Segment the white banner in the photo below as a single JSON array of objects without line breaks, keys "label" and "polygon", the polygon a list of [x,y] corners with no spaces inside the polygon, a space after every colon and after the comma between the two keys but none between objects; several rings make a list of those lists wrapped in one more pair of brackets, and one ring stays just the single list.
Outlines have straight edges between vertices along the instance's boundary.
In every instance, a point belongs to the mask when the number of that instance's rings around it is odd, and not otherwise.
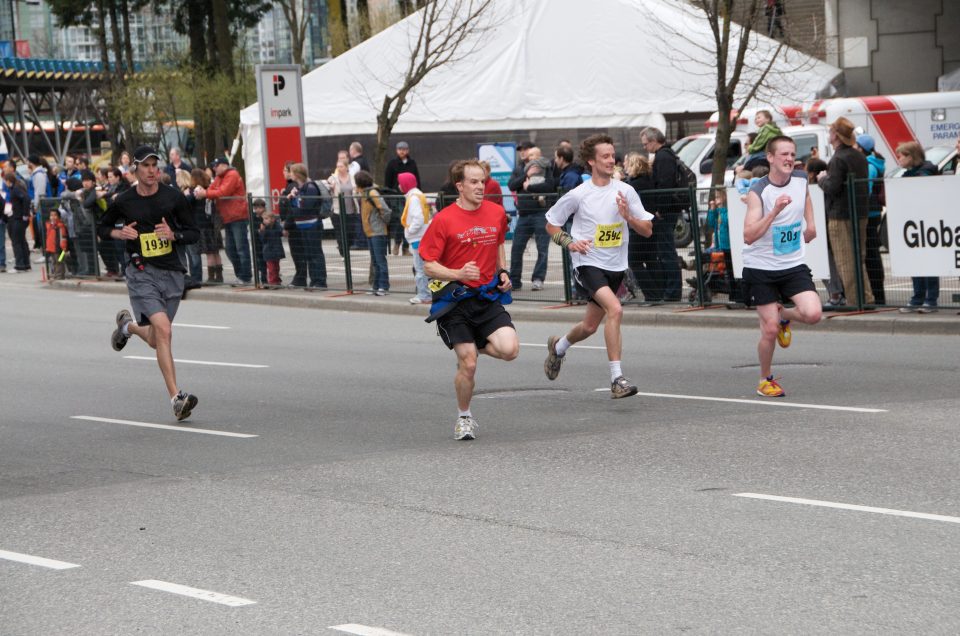
[{"label": "white banner", "polygon": [[897,276],[960,276],[960,175],[885,179],[886,205],[886,221],[892,275]]},{"label": "white banner", "polygon": [[[816,228],[816,238],[811,242],[805,245],[805,262],[810,268],[814,279],[829,279],[829,266],[827,242],[827,231],[825,215],[825,206],[823,192],[817,185],[811,185],[809,191],[813,205],[814,221]],[[741,195],[733,188],[728,188],[727,193],[727,201],[731,249],[735,276],[741,279],[743,266],[742,253],[744,247],[743,232],[746,209],[746,203],[741,200]]]}]

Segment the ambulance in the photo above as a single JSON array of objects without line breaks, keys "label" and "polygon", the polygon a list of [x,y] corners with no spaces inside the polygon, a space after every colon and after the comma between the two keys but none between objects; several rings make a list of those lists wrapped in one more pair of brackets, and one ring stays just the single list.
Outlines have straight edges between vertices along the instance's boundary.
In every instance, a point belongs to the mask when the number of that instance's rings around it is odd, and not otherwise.
[{"label": "ambulance", "polygon": [[[877,152],[887,157],[890,170],[896,169],[895,150],[900,143],[916,140],[923,147],[953,145],[960,134],[960,91],[886,96],[874,96],[824,99],[798,105],[767,106],[778,126],[792,136],[803,132],[816,133],[826,131],[831,123],[840,117],[845,117],[852,122],[858,133],[868,133],[875,139]],[[695,172],[702,174],[703,161],[712,158],[714,134],[719,116],[715,112],[706,123],[707,132],[677,141],[678,153]],[[736,127],[732,136],[728,166],[732,166],[744,151],[742,139],[750,132],[756,130],[753,120],[756,112],[763,106],[745,110],[742,115],[737,116]],[[802,145],[798,139],[798,158],[803,157],[808,145],[806,135]],[[820,153],[821,158],[828,158],[833,153],[829,150]],[[822,141],[815,144],[822,149],[826,144]],[[697,138],[699,142],[686,149]],[[693,156],[694,147],[699,151]]]},{"label": "ambulance", "polygon": [[[834,151],[829,144],[829,124],[843,116],[853,123],[858,133],[868,133],[875,139],[876,151],[885,156],[888,174],[896,170],[895,148],[904,141],[918,141],[922,147],[953,145],[960,134],[960,91],[885,96],[875,96],[825,99],[797,105],[757,106],[737,115],[726,163],[726,183],[732,183],[732,167],[746,156],[747,134],[756,130],[754,119],[757,110],[764,109],[773,113],[775,123],[788,135],[796,140],[798,160],[806,161],[815,146],[821,158],[828,162]],[[707,132],[688,136],[677,141],[673,146],[680,159],[698,175],[698,204],[705,207],[709,195],[705,189],[710,187],[718,115],[715,111],[706,123]]]}]

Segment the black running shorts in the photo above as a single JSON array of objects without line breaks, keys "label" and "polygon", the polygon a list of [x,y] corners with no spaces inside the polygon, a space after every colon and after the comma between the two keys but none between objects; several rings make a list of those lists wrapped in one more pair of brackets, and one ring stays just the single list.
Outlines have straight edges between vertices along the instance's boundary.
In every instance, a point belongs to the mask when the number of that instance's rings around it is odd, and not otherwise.
[{"label": "black running shorts", "polygon": [[802,264],[782,271],[765,270],[743,267],[744,299],[749,306],[758,306],[787,301],[797,294],[807,291],[817,291],[808,265]]},{"label": "black running shorts", "polygon": [[615,295],[623,281],[625,275],[623,271],[611,271],[602,269],[598,267],[585,265],[573,269],[573,279],[577,290],[595,304],[594,295],[603,287],[609,287]]},{"label": "black running shorts", "polygon": [[479,350],[486,346],[488,337],[502,327],[514,327],[510,316],[499,301],[491,301],[475,296],[456,303],[455,307],[437,320],[437,328],[438,334],[449,349],[453,349],[455,344],[474,342]]}]

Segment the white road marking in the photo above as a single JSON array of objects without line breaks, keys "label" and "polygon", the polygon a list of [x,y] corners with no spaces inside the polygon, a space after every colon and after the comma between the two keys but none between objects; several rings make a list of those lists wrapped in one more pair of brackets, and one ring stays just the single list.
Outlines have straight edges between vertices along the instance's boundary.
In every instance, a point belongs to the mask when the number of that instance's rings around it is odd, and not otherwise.
[{"label": "white road marking", "polygon": [[[174,362],[178,364],[192,364],[218,366],[249,368],[268,368],[268,365],[249,364],[208,361],[191,360],[183,359],[174,359]],[[124,358],[134,360],[140,360],[156,362],[156,358],[148,356],[124,356]]]},{"label": "white road marking", "polygon": [[[586,349],[599,350],[606,351],[606,346],[576,345],[571,345],[571,349]],[[520,343],[521,346],[546,347],[546,343]]]},{"label": "white road marking", "polygon": [[373,627],[357,624],[345,624],[330,627],[328,628],[359,636],[409,636],[405,634],[381,628]]},{"label": "white road marking", "polygon": [[[652,397],[723,402],[740,403],[765,406],[802,408],[867,413],[883,413],[888,411],[884,409],[836,406],[787,402],[771,399],[764,401],[752,399],[741,399],[671,394],[638,392],[637,395]],[[610,388],[596,388],[594,392],[608,392]]]},{"label": "white road marking", "polygon": [[232,328],[227,326],[207,325],[195,324],[179,323],[175,323],[175,327],[197,328],[200,329],[227,330]]},{"label": "white road marking", "polygon": [[186,425],[175,426],[108,418],[80,415],[82,416],[71,416],[70,419],[82,420],[99,422],[121,424],[130,426],[170,430],[181,432],[204,434],[229,437],[244,438],[255,438],[259,435],[251,434],[235,433],[231,432],[197,428],[193,428]]},{"label": "white road marking", "polygon": [[904,517],[914,518],[952,523],[960,523],[960,517],[933,514],[882,508],[817,500],[751,493],[739,493],[732,496],[740,497],[773,501],[779,502],[800,504],[823,507]]},{"label": "white road marking", "polygon": [[65,562],[51,559],[13,552],[0,550],[0,559],[18,562],[58,570],[62,570],[80,567],[80,565]]},{"label": "white road marking", "polygon": [[130,584],[198,599],[233,607],[237,607],[255,604],[256,601],[210,591],[158,580],[142,580]]}]

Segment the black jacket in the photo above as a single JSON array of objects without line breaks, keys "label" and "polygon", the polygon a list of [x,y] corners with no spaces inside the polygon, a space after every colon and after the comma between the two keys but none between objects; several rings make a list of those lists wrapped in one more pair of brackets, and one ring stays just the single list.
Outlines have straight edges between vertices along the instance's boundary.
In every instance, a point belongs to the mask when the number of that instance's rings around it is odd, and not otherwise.
[{"label": "black jacket", "polygon": [[398,157],[395,157],[388,162],[385,171],[384,186],[394,190],[399,190],[398,175],[402,173],[412,173],[416,178],[418,188],[423,189],[423,185],[421,181],[416,162],[409,156],[404,164]]},{"label": "black jacket", "polygon": [[527,177],[523,174],[510,180],[508,187],[517,194],[516,208],[519,216],[529,215],[546,212],[557,199],[557,192],[554,180],[548,173],[544,177],[544,182],[530,185],[523,189],[523,184]]},{"label": "black jacket", "polygon": [[625,182],[636,190],[645,209],[649,211],[651,208],[653,196],[650,191],[656,188],[652,175],[640,175],[629,179]]},{"label": "black jacket", "polygon": [[[675,189],[677,185],[677,175],[679,159],[673,150],[667,146],[663,146],[655,152],[651,178],[655,190],[662,190]],[[649,211],[664,214],[678,212],[679,208],[676,193],[649,194],[643,201],[645,208]]]},{"label": "black jacket", "polygon": [[827,177],[819,184],[825,195],[826,218],[844,220],[852,218],[847,186],[848,176],[852,175],[855,180],[855,196],[858,219],[862,220],[867,219],[869,194],[868,188],[869,168],[865,155],[851,146],[841,145],[835,152],[827,166]]}]

